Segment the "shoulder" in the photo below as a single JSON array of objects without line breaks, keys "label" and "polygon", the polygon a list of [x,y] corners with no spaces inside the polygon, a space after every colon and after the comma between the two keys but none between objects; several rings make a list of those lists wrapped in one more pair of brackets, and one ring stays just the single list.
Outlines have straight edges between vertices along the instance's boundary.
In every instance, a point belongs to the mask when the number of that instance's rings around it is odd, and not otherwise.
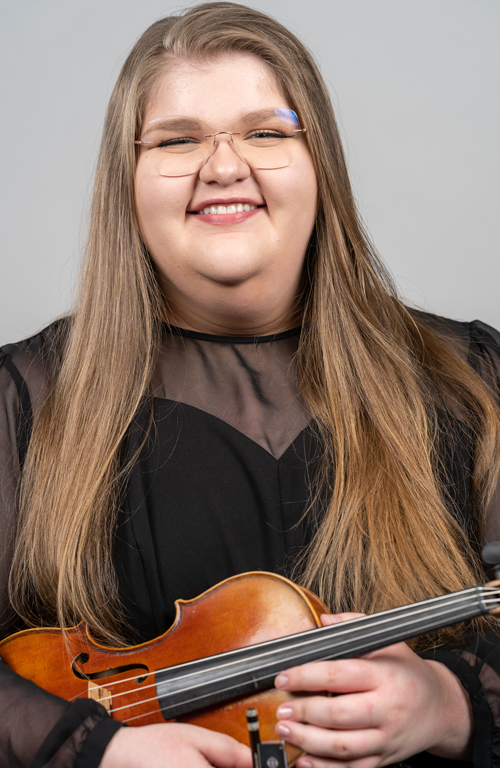
[{"label": "shoulder", "polygon": [[468,355],[476,353],[482,348],[488,348],[500,355],[500,332],[491,326],[479,320],[465,321],[459,321],[428,313],[419,310],[411,309],[410,313],[415,320],[437,334],[443,341],[447,342],[457,350]]},{"label": "shoulder", "polygon": [[[478,319],[469,322],[457,321],[433,315],[419,311],[411,310],[411,315],[419,327],[428,329],[444,343],[447,348],[458,355],[482,380],[497,401],[500,397],[500,333],[494,328]],[[443,346],[432,349],[433,344],[431,339],[430,346],[430,356],[431,368],[435,366],[444,370],[449,362]],[[452,362],[448,372],[453,377],[457,372]]]},{"label": "shoulder", "polygon": [[35,402],[51,383],[58,368],[62,350],[69,326],[69,317],[54,322],[36,334],[21,341],[0,347],[0,387],[4,392],[8,389],[17,391],[17,395],[21,397],[23,388],[27,390],[31,401]]}]

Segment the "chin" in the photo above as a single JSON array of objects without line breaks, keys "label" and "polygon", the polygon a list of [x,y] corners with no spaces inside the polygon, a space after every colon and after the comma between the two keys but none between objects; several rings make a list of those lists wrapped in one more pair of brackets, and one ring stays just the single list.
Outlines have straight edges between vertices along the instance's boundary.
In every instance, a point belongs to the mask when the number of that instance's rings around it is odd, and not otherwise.
[{"label": "chin", "polygon": [[235,258],[233,254],[230,258],[218,259],[206,265],[205,269],[199,269],[199,274],[206,279],[216,284],[230,286],[237,286],[246,282],[257,276],[262,270],[261,264],[255,264],[255,260],[243,259]]},{"label": "chin", "polygon": [[245,291],[245,285],[249,282],[247,278],[234,275],[216,275],[209,278],[210,282],[214,287],[216,292],[218,288],[223,289],[232,289],[236,290],[241,288],[241,291]]}]

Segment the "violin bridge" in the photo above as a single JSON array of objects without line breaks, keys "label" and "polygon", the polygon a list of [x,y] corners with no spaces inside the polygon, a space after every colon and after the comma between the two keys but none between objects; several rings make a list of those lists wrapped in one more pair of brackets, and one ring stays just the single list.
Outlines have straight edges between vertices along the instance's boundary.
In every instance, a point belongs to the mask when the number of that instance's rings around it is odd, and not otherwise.
[{"label": "violin bridge", "polygon": [[88,679],[88,698],[93,699],[97,701],[110,713],[112,708],[112,699],[110,690],[100,686],[94,682]]}]

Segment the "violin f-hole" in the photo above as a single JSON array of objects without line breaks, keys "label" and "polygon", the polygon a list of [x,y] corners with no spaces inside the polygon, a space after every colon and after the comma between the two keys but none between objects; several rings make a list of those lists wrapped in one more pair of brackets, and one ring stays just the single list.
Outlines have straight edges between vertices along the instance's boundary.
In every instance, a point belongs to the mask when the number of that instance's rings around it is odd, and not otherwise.
[{"label": "violin f-hole", "polygon": [[147,674],[139,676],[136,680],[136,684],[140,684],[146,680],[150,670],[145,664],[137,663],[110,668],[100,671],[87,673],[79,670],[77,665],[88,663],[90,657],[88,653],[82,652],[73,659],[71,666],[71,670],[76,677],[83,680],[97,680],[110,677],[134,670],[145,670]]}]

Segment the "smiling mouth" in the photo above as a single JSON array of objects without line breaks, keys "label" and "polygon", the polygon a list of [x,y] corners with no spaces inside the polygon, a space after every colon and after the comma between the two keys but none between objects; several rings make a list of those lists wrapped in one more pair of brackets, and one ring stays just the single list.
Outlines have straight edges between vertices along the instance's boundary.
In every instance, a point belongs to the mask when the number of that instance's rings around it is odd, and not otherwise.
[{"label": "smiling mouth", "polygon": [[216,214],[218,215],[231,214],[251,211],[263,206],[252,205],[248,204],[238,203],[239,204],[221,205],[215,205],[209,206],[201,210],[193,212],[196,215]]}]

